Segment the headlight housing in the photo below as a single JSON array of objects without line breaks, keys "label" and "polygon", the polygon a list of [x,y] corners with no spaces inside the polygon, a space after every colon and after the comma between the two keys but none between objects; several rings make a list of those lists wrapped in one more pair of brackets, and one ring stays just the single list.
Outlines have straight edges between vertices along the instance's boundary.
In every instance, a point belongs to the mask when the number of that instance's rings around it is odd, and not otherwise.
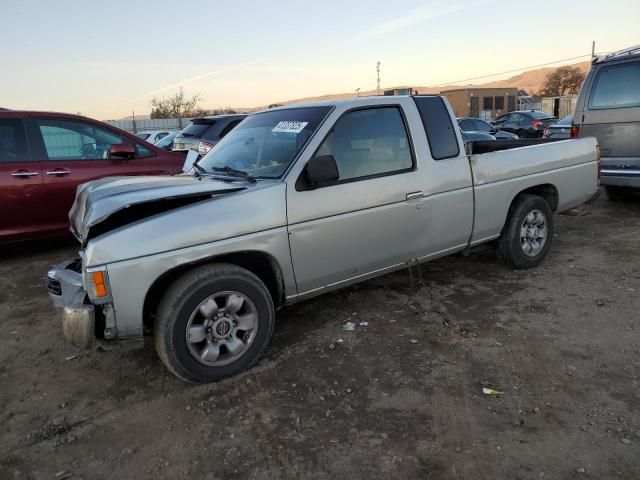
[{"label": "headlight housing", "polygon": [[84,272],[84,278],[85,288],[90,299],[93,304],[102,304],[111,302],[112,299],[107,268],[105,265],[101,267],[89,268]]}]

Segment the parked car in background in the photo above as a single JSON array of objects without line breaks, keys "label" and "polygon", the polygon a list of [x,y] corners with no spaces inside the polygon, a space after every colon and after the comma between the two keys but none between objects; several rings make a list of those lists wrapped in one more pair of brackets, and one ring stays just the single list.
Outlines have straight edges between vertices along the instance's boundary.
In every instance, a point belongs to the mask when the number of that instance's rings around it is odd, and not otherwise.
[{"label": "parked car in background", "polygon": [[461,134],[463,142],[478,141],[495,141],[496,137],[490,134],[486,133],[470,131],[468,132],[461,129]]},{"label": "parked car in background", "polygon": [[464,133],[470,133],[474,132],[492,135],[496,139],[504,140],[505,139],[517,139],[518,135],[498,129],[495,126],[486,121],[474,118],[462,117],[464,118],[457,118],[458,125]]},{"label": "parked car in background", "polygon": [[544,129],[543,138],[556,139],[565,139],[571,137],[571,129],[573,118],[573,114],[565,117],[559,121],[550,125]]},{"label": "parked car in background", "polygon": [[554,123],[557,119],[545,112],[538,110],[528,110],[526,111],[515,111],[497,117],[494,123],[496,128],[508,132],[514,133],[520,138],[539,138],[543,136],[544,128]]},{"label": "parked car in background", "polygon": [[615,200],[624,197],[640,188],[640,45],[595,59],[581,89],[578,99],[571,132],[571,137],[595,136],[598,140],[602,157],[602,171],[601,184],[605,186],[610,199]]},{"label": "parked car in background", "polygon": [[168,135],[155,142],[154,145],[158,148],[169,151],[173,151],[175,137],[181,132],[173,132]]},{"label": "parked car in background", "polygon": [[[525,141],[479,142],[484,152],[466,151],[447,100],[439,96],[374,96],[277,108],[250,115],[201,160],[192,175],[150,178],[106,179],[87,183],[79,189],[70,217],[82,254],[48,271],[47,287],[54,304],[62,310],[62,329],[66,339],[79,347],[90,348],[97,338],[109,342],[122,340],[142,342],[144,333],[152,331],[157,352],[170,371],[186,381],[202,383],[221,379],[253,366],[263,354],[273,334],[276,308],[358,282],[494,240],[502,260],[519,269],[534,268],[545,259],[554,238],[554,213],[566,211],[593,197],[598,188],[597,142],[592,138],[561,142]],[[492,143],[503,151],[491,151]]]},{"label": "parked car in background", "polygon": [[69,232],[68,213],[75,197],[76,189],[79,184],[106,176],[127,175],[157,175],[180,171],[184,161],[184,155],[162,150],[118,128],[84,117],[61,113],[4,110],[0,115],[0,243]]},{"label": "parked car in background", "polygon": [[135,134],[137,137],[142,139],[152,144],[154,144],[161,139],[173,132],[165,130],[154,130],[152,131],[142,131]]},{"label": "parked car in background", "polygon": [[243,114],[234,114],[230,115],[208,116],[192,119],[192,123],[181,131],[174,140],[173,151],[183,151],[194,150],[203,155],[209,152],[217,143],[247,116]]}]

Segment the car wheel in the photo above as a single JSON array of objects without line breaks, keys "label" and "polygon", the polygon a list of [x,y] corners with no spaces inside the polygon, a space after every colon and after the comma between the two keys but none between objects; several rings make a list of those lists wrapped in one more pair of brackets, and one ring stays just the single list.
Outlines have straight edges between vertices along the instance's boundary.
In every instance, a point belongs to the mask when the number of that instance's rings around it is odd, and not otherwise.
[{"label": "car wheel", "polygon": [[184,275],[174,282],[160,302],[156,321],[154,325],[154,343],[159,356],[170,371],[185,381],[196,383],[207,383],[234,375],[254,365],[263,354],[272,336],[275,322],[274,304],[268,289],[257,276],[245,269],[229,264],[216,264],[200,267]]},{"label": "car wheel", "polygon": [[529,138],[528,137],[528,135],[526,131],[522,129],[521,129],[517,131],[517,136],[521,139]]},{"label": "car wheel", "polygon": [[629,188],[616,186],[605,186],[609,200],[614,201],[622,201],[628,199],[633,194],[633,190]]},{"label": "car wheel", "polygon": [[547,202],[539,196],[531,194],[523,194],[516,198],[510,207],[506,222],[498,242],[498,251],[499,257],[517,269],[528,269],[539,265],[546,256],[551,246],[554,231],[553,214]]}]

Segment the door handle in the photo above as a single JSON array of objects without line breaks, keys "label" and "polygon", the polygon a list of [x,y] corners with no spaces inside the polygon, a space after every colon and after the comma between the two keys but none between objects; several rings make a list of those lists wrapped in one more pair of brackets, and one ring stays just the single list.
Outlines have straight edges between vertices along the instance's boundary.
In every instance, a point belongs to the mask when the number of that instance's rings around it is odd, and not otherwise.
[{"label": "door handle", "polygon": [[423,197],[424,196],[423,192],[419,191],[420,192],[414,192],[406,194],[406,199],[407,201],[412,200],[419,199]]},{"label": "door handle", "polygon": [[49,175],[55,175],[53,176],[62,175],[67,175],[71,173],[71,171],[70,170],[66,170],[60,169],[61,170],[57,170],[47,171],[46,174]]},{"label": "door handle", "polygon": [[21,171],[18,172],[15,172],[11,173],[11,176],[15,177],[24,178],[36,176],[39,174],[37,172]]}]

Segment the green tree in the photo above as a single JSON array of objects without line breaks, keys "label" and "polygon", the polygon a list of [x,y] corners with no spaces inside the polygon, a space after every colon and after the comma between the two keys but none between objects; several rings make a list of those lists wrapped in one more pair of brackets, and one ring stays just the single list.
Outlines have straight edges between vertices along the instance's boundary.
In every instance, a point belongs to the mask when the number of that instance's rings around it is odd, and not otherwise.
[{"label": "green tree", "polygon": [[153,97],[150,102],[151,108],[150,116],[152,119],[159,118],[172,118],[198,116],[203,114],[203,110],[199,106],[202,99],[199,94],[193,96],[188,98],[185,96],[184,89],[180,87],[179,92],[172,96],[163,98]]},{"label": "green tree", "polygon": [[568,94],[577,94],[584,80],[585,76],[579,68],[570,66],[562,66],[547,75],[544,86],[537,95],[539,97],[560,96]]}]

